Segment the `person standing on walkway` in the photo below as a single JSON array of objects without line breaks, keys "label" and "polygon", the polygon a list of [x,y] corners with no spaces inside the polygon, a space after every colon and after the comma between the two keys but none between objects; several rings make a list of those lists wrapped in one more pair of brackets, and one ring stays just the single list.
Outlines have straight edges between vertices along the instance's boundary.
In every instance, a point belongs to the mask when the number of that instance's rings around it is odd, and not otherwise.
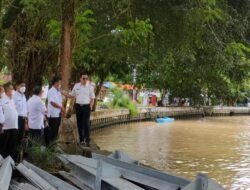
[{"label": "person standing on walkway", "polygon": [[25,130],[25,126],[27,123],[27,102],[25,94],[24,94],[26,90],[26,86],[24,82],[21,81],[16,83],[16,90],[14,93],[13,98],[18,114],[18,145],[21,145],[24,135]]},{"label": "person standing on walkway", "polygon": [[38,140],[38,142],[42,142],[42,138],[44,126],[44,121],[47,110],[44,103],[42,101],[41,97],[43,93],[42,87],[40,86],[36,86],[33,90],[33,96],[29,99],[27,103],[28,117],[29,135],[30,135],[32,139]]},{"label": "person standing on walkway", "polygon": [[90,146],[90,114],[94,104],[95,95],[93,86],[89,84],[88,79],[88,75],[84,73],[80,73],[80,82],[75,84],[70,94],[63,93],[64,96],[72,98],[76,98],[75,108],[76,114],[77,125],[79,134],[80,143],[83,145]]},{"label": "person standing on walkway", "polygon": [[51,139],[52,141],[56,139],[58,135],[58,132],[61,121],[61,115],[65,113],[65,110],[63,106],[62,100],[62,95],[60,91],[61,87],[61,78],[59,77],[54,77],[52,81],[52,87],[49,89],[47,97],[48,101],[48,122],[50,129],[50,133]]},{"label": "person standing on walkway", "polygon": [[17,148],[18,128],[18,112],[17,112],[13,98],[13,93],[14,89],[12,83],[9,82],[4,85],[5,94],[3,96],[2,100],[2,104],[5,120],[3,127],[3,133],[1,139],[2,143],[0,146],[0,153],[4,158],[10,155],[13,159],[14,160],[16,161],[17,157]]}]

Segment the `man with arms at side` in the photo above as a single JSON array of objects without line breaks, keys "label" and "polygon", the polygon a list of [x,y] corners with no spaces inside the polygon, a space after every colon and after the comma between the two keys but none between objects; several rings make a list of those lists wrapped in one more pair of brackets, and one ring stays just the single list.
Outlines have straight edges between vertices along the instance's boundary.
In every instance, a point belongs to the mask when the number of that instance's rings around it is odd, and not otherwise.
[{"label": "man with arms at side", "polygon": [[44,127],[44,119],[47,112],[46,108],[43,102],[42,101],[41,97],[43,93],[42,87],[40,86],[36,86],[33,90],[33,96],[29,99],[27,103],[28,111],[28,120],[29,130],[29,134],[32,138],[42,142],[42,135]]},{"label": "man with arms at side", "polygon": [[2,100],[2,104],[5,120],[3,127],[3,133],[1,139],[2,143],[0,147],[0,153],[4,158],[10,155],[13,159],[14,160],[16,161],[17,157],[17,147],[18,127],[18,114],[14,103],[13,96],[14,89],[12,84],[9,82],[4,85],[5,93],[3,96]]},{"label": "man with arms at side", "polygon": [[27,102],[25,94],[24,94],[26,90],[26,86],[24,82],[21,81],[16,83],[16,90],[14,93],[13,98],[18,114],[18,145],[21,145],[22,140],[24,136],[25,126],[25,125],[27,122]]},{"label": "man with arms at side", "polygon": [[91,86],[88,82],[88,75],[84,73],[80,73],[80,82],[75,84],[73,88],[71,93],[67,94],[68,93],[63,93],[64,96],[72,98],[76,98],[75,108],[76,112],[77,125],[79,134],[80,143],[83,145],[89,146],[90,144],[90,114],[94,104],[95,95],[93,86]]},{"label": "man with arms at side", "polygon": [[61,87],[61,78],[59,77],[54,77],[52,81],[52,87],[49,89],[47,97],[48,99],[48,120],[50,129],[50,133],[51,139],[52,141],[56,139],[58,135],[58,132],[61,121],[61,115],[65,113],[65,110],[62,103],[62,95],[60,91]]}]

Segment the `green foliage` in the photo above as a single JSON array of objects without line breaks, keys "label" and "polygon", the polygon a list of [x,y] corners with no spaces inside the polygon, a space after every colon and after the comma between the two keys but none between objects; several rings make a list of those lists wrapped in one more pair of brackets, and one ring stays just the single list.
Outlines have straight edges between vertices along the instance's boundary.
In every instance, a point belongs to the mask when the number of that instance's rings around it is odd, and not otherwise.
[{"label": "green foliage", "polygon": [[[206,94],[210,97],[218,100],[223,103],[232,105],[236,101],[245,97],[247,89],[244,81],[249,80],[250,67],[249,58],[249,43],[247,30],[249,29],[249,16],[241,11],[237,12],[231,4],[226,1],[204,0],[202,1],[195,1],[183,2],[185,1],[167,2],[147,1],[144,5],[145,12],[135,12],[135,14],[148,15],[152,23],[154,30],[154,35],[149,44],[147,58],[143,60],[143,64],[139,64],[138,69],[139,74],[138,78],[140,83],[149,88],[166,89],[170,90],[172,96],[179,97],[189,97],[193,102],[198,104],[202,102],[201,94]],[[246,5],[246,1],[241,7]],[[149,9],[154,6],[154,10]],[[165,26],[160,24],[165,22]],[[241,5],[239,2],[235,5]]]},{"label": "green foliage", "polygon": [[[74,27],[72,31],[73,41],[73,62],[74,72],[73,77],[78,76],[77,72],[84,71],[88,72],[96,82],[100,84],[108,77],[124,82],[132,82],[131,70],[136,67],[138,72],[137,79],[139,85],[145,87],[171,91],[172,96],[188,97],[198,104],[202,101],[200,94],[204,93],[210,97],[226,104],[232,104],[248,95],[249,90],[250,66],[249,60],[250,46],[249,41],[250,17],[249,12],[250,2],[246,0],[191,0],[187,1],[177,0],[166,1],[154,0],[96,0],[94,1],[75,1],[75,12]],[[61,1],[39,0],[14,0],[11,5],[7,0],[2,2],[2,8],[0,16],[4,30],[1,31],[1,54],[0,63],[2,68],[7,66],[17,78],[25,76],[30,83],[41,80],[33,80],[37,76],[50,77],[50,73],[58,72],[57,61],[60,47],[62,14]],[[128,101],[125,97],[124,101],[116,100],[114,106],[129,106]],[[29,75],[35,72],[36,76]],[[26,70],[22,74],[20,70]]]},{"label": "green foliage", "polygon": [[38,12],[40,11],[39,9],[44,6],[46,6],[47,2],[47,0],[21,0],[21,4],[23,5],[26,10],[30,11],[34,11]]},{"label": "green foliage", "polygon": [[110,104],[109,105],[110,108],[124,108],[129,109],[131,115],[133,116],[137,114],[138,112],[137,108],[134,102],[132,102],[130,98],[128,96],[124,95],[124,93],[123,91],[116,88],[112,88],[111,91],[112,92],[114,96]]},{"label": "green foliage", "polygon": [[61,32],[61,22],[58,21],[54,19],[52,19],[48,22],[47,26],[49,34],[51,41],[55,43],[59,43]]},{"label": "green foliage", "polygon": [[140,20],[136,19],[134,22],[130,21],[127,23],[128,27],[127,29],[122,27],[123,26],[118,26],[114,33],[117,34],[116,37],[120,42],[121,44],[126,45],[131,45],[131,46],[139,44],[145,44],[145,40],[147,39],[150,34],[152,34],[152,29],[153,29],[149,19],[144,20]]},{"label": "green foliage", "polygon": [[[1,22],[2,20],[1,28],[4,29],[9,29],[15,21],[20,14],[23,8],[23,6],[21,2],[23,0],[14,0],[10,3],[11,2],[8,2],[1,0],[0,5],[1,3],[1,10],[0,8],[1,13],[5,12],[3,13],[5,14],[0,14]],[[5,10],[5,11],[2,11],[2,9]]]}]

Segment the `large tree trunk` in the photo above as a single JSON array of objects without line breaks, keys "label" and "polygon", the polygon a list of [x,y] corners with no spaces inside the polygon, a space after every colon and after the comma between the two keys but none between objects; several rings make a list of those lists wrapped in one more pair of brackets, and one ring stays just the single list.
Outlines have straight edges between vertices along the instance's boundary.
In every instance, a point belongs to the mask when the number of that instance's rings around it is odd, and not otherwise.
[{"label": "large tree trunk", "polygon": [[69,83],[71,75],[72,59],[72,50],[73,44],[72,46],[73,39],[72,41],[73,32],[74,16],[75,0],[63,0],[62,5],[63,12],[62,25],[61,47],[60,54],[61,69],[62,83],[62,87],[67,90],[69,89]]}]

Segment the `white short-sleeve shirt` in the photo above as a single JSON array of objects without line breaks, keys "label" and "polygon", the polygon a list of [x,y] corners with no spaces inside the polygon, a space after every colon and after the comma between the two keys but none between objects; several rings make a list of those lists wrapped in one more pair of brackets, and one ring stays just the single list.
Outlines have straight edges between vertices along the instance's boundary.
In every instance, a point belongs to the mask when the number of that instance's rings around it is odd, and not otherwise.
[{"label": "white short-sleeve shirt", "polygon": [[4,113],[3,112],[2,102],[2,98],[0,98],[0,124],[3,124],[5,121]]},{"label": "white short-sleeve shirt", "polygon": [[3,130],[14,129],[18,129],[18,113],[15,106],[13,98],[11,98],[4,94],[2,100],[2,106],[5,120],[3,128]]},{"label": "white short-sleeve shirt", "polygon": [[89,84],[83,85],[80,83],[76,83],[78,84],[75,84],[70,95],[74,96],[76,99],[76,103],[79,104],[90,104],[91,99],[94,99],[95,97],[94,89],[92,85]]},{"label": "white short-sleeve shirt", "polygon": [[15,91],[13,97],[14,102],[19,116],[23,117],[27,117],[27,101],[25,95],[17,91]]},{"label": "white short-sleeve shirt", "polygon": [[57,108],[52,105],[51,102],[54,102],[61,106],[62,106],[62,97],[61,92],[56,89],[55,87],[51,87],[48,92],[48,117],[56,118],[60,117],[61,110],[59,109],[61,108]]},{"label": "white short-sleeve shirt", "polygon": [[46,113],[46,109],[45,104],[44,104],[39,96],[34,95],[28,100],[27,104],[28,112],[28,124],[30,129],[40,129],[44,128],[44,117]]}]

